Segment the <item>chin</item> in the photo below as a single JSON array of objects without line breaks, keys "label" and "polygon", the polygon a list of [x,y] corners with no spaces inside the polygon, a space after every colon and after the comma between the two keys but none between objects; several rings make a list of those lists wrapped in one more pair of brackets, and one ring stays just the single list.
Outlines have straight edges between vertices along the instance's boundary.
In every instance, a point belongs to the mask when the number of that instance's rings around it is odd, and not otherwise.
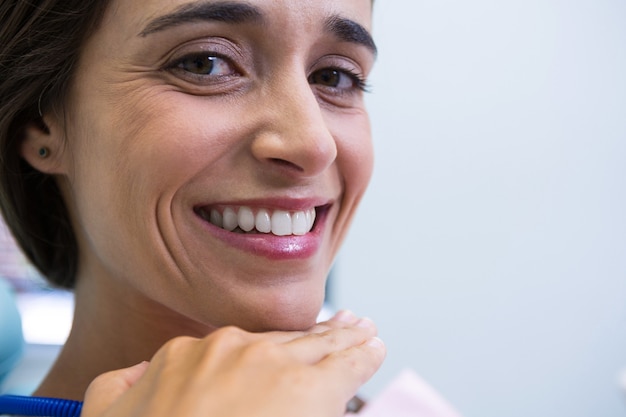
[{"label": "chin", "polygon": [[258,304],[247,311],[248,314],[244,314],[241,321],[237,320],[236,325],[248,331],[254,332],[273,331],[297,331],[306,330],[315,325],[323,303],[323,297],[314,297],[309,295],[304,299],[293,299],[285,300],[283,296],[281,302],[269,302],[259,306]]}]

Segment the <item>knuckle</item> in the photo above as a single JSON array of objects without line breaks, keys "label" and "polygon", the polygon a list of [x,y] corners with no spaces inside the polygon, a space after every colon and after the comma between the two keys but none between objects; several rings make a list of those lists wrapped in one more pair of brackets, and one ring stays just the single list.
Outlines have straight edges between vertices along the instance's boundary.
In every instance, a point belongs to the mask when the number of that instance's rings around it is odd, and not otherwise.
[{"label": "knuckle", "polygon": [[162,346],[154,357],[153,361],[167,361],[173,358],[177,358],[184,354],[190,347],[197,343],[197,339],[191,337],[185,336],[180,336],[169,340]]},{"label": "knuckle", "polygon": [[329,331],[325,331],[320,333],[316,333],[315,336],[324,341],[325,345],[326,344],[333,349],[340,345],[340,337],[338,333],[334,331],[330,330]]},{"label": "knuckle", "polygon": [[169,340],[162,346],[161,350],[168,353],[177,354],[181,351],[188,349],[188,347],[198,340],[196,339],[185,336],[180,336]]},{"label": "knuckle", "polygon": [[270,363],[282,362],[286,360],[287,356],[280,346],[268,340],[263,340],[263,339],[247,345],[242,353],[242,357],[247,360],[256,361],[260,360]]},{"label": "knuckle", "polygon": [[325,323],[321,323],[316,325],[310,329],[309,333],[313,334],[317,334],[321,333],[326,332],[339,327],[335,325],[332,324],[335,324],[331,322],[327,322]]},{"label": "knuckle", "polygon": [[241,346],[246,344],[246,341],[250,339],[250,334],[234,326],[226,326],[213,331],[210,335],[201,340],[201,344],[200,361],[205,364],[212,364],[215,358],[226,358],[234,352],[241,348]]},{"label": "knuckle", "polygon": [[213,332],[207,339],[207,340],[211,339],[216,342],[221,344],[230,345],[241,343],[246,337],[247,333],[241,329],[234,326],[226,326],[218,329]]}]

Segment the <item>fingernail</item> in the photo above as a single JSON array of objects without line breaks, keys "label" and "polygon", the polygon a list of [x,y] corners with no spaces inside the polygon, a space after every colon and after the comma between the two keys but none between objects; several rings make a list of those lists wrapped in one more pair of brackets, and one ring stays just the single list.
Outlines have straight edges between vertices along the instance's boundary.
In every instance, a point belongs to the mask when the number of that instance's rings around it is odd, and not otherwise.
[{"label": "fingernail", "polygon": [[349,310],[342,310],[338,312],[337,312],[334,317],[333,316],[332,320],[346,323],[352,323],[356,320],[356,316]]},{"label": "fingernail", "polygon": [[371,337],[366,343],[367,345],[377,349],[384,349],[385,347],[384,343],[380,338],[376,337]]},{"label": "fingernail", "polygon": [[357,328],[358,327],[365,328],[374,328],[376,327],[373,321],[370,319],[366,317],[362,318],[356,323]]}]

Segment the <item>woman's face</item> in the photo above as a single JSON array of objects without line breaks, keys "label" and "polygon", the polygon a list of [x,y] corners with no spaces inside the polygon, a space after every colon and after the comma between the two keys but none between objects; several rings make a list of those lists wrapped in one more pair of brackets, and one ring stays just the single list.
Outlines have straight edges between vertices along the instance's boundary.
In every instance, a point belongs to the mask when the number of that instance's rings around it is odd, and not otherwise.
[{"label": "woman's face", "polygon": [[205,325],[235,324],[251,330],[304,328],[313,323],[323,298],[325,278],[373,170],[369,121],[363,99],[363,83],[373,64],[376,50],[370,37],[371,0],[296,0],[198,1],[173,0],[115,1],[111,3],[101,25],[84,47],[66,108],[64,165],[68,181],[65,186],[81,248],[80,279],[97,280],[123,303],[131,300],[138,309],[144,299]]}]

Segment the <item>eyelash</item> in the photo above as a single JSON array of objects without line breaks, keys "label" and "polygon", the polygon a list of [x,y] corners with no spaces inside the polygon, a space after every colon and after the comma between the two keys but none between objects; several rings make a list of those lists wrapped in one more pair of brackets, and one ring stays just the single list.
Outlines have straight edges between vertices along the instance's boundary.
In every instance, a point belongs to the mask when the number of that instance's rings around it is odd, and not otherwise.
[{"label": "eyelash", "polygon": [[357,72],[352,70],[339,67],[334,67],[326,67],[321,69],[314,72],[311,76],[316,73],[320,71],[336,71],[342,73],[350,78],[354,84],[357,89],[368,94],[371,90],[371,88],[367,81],[367,79]]},{"label": "eyelash", "polygon": [[[170,72],[175,71],[185,73],[188,77],[201,78],[218,78],[227,77],[239,73],[237,68],[232,61],[232,60],[220,54],[211,52],[207,53],[202,52],[200,53],[191,53],[175,59],[167,64],[163,69]],[[231,69],[232,73],[225,75],[218,75],[198,74],[181,67],[187,61],[205,59],[209,58],[213,66],[216,60],[220,60],[226,63]]]},{"label": "eyelash", "polygon": [[[164,66],[162,70],[173,72],[180,72],[185,74],[184,78],[194,78],[195,80],[218,79],[228,77],[239,73],[237,67],[230,58],[214,52],[199,52],[187,54],[173,60]],[[180,66],[186,61],[193,60],[200,58],[205,58],[218,59],[224,61],[232,70],[232,74],[220,75],[196,74]],[[359,73],[351,69],[343,68],[339,66],[329,66],[316,70],[308,76],[309,81],[312,85],[311,78],[323,71],[335,71],[348,77],[352,82],[355,89],[362,92],[369,93],[371,90],[366,78]],[[336,91],[342,93],[348,93],[349,91],[345,91],[339,88],[330,86],[322,86]]]},{"label": "eyelash", "polygon": [[359,74],[352,72],[348,72],[349,76],[353,78],[353,82],[354,81],[357,88],[361,91],[365,93],[370,93],[371,91],[371,86],[366,78]]}]

